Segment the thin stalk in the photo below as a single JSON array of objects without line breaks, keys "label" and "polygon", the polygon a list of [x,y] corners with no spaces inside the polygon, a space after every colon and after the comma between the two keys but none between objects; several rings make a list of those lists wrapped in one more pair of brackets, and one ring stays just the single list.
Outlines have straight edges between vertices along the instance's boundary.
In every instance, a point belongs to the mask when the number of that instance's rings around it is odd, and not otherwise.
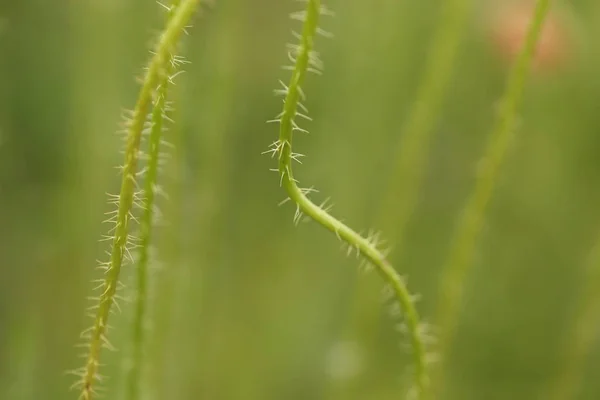
[{"label": "thin stalk", "polygon": [[[151,361],[147,361],[150,370],[148,374],[149,394],[148,399],[161,399],[166,396],[163,388],[168,375],[173,368],[169,368],[166,355],[172,353],[171,349],[178,340],[170,340],[168,337],[175,329],[173,316],[178,308],[173,305],[178,296],[175,281],[180,273],[182,248],[181,244],[182,198],[181,172],[183,143],[181,139],[180,108],[176,107],[171,112],[170,117],[175,122],[170,124],[169,131],[169,142],[173,145],[170,154],[170,161],[164,174],[168,178],[165,184],[169,200],[165,206],[164,214],[168,216],[169,223],[165,228],[165,243],[160,244],[161,252],[161,262],[165,262],[165,268],[160,270],[156,279],[156,290],[151,299],[149,307],[153,309],[153,329],[148,334],[147,345],[150,355]],[[181,97],[181,86],[172,86],[169,91],[169,101],[177,105]]]},{"label": "thin stalk", "polygon": [[565,357],[561,375],[556,379],[555,384],[551,386],[551,391],[543,398],[549,398],[557,400],[567,400],[577,398],[582,385],[586,360],[598,338],[600,318],[598,316],[598,311],[600,307],[600,293],[598,289],[600,281],[600,238],[591,253],[588,261],[581,293],[573,320],[575,322],[571,325],[563,347]]},{"label": "thin stalk", "polygon": [[389,185],[382,198],[382,203],[376,218],[377,226],[381,226],[389,242],[394,244],[396,255],[401,248],[405,229],[409,219],[414,212],[423,176],[423,171],[428,159],[427,154],[432,132],[438,120],[448,84],[453,74],[454,65],[473,0],[445,0],[440,11],[440,22],[437,26],[429,52],[425,72],[410,114],[403,126],[395,157],[396,163],[392,170]]},{"label": "thin stalk", "polygon": [[[168,58],[168,62],[164,67],[164,72],[158,81],[151,119],[151,127],[149,139],[149,159],[145,176],[144,193],[144,209],[140,224],[140,238],[139,259],[137,267],[137,282],[133,328],[132,343],[133,351],[131,368],[128,375],[127,398],[131,400],[138,400],[140,396],[141,381],[144,362],[143,351],[145,340],[146,306],[148,299],[148,272],[150,261],[150,253],[153,227],[155,218],[156,196],[159,191],[158,176],[161,144],[164,128],[164,124],[167,111],[167,97],[171,78],[177,64],[172,54]],[[167,11],[166,25],[169,24],[181,0],[173,0]],[[169,51],[173,53],[174,48]]]},{"label": "thin stalk", "polygon": [[93,326],[82,336],[88,340],[87,346],[88,352],[86,364],[82,369],[75,372],[82,378],[76,383],[81,389],[80,399],[91,400],[97,393],[96,383],[101,377],[98,373],[100,362],[101,347],[112,348],[106,337],[109,316],[116,299],[116,293],[119,282],[119,278],[125,255],[130,255],[127,247],[130,243],[129,223],[132,218],[134,204],[140,201],[136,193],[136,181],[138,158],[142,134],[153,95],[159,81],[164,74],[170,59],[170,52],[177,42],[199,4],[199,0],[184,0],[181,4],[165,29],[158,42],[144,78],[137,102],[132,114],[131,119],[127,124],[127,141],[125,153],[125,162],[122,168],[122,177],[121,188],[118,198],[114,201],[118,207],[114,221],[114,229],[112,239],[112,247],[109,261],[100,265],[106,274],[100,286],[102,294],[94,300],[98,303],[92,307],[95,313]]},{"label": "thin stalk", "polygon": [[465,279],[469,271],[478,236],[484,222],[484,216],[509,146],[513,137],[515,121],[522,101],[525,84],[540,35],[541,30],[549,9],[550,0],[537,0],[533,16],[529,26],[524,44],[509,74],[505,92],[500,105],[499,116],[490,136],[483,156],[478,165],[479,167],[474,189],[469,198],[456,231],[448,260],[443,268],[437,313],[439,353],[442,362],[438,366],[435,383],[436,390],[442,386],[441,377],[437,373],[441,371],[456,330],[463,293]]},{"label": "thin stalk", "polygon": [[415,365],[414,389],[419,399],[425,391],[427,383],[426,353],[417,311],[412,298],[403,280],[388,262],[384,253],[377,248],[376,238],[365,238],[329,214],[327,209],[312,202],[307,196],[312,190],[300,188],[293,177],[292,170],[292,160],[297,160],[300,155],[292,152],[292,142],[293,132],[303,132],[295,120],[297,116],[308,118],[298,110],[299,108],[306,113],[306,109],[300,100],[305,97],[301,87],[308,72],[320,73],[322,66],[317,54],[314,50],[314,40],[317,33],[323,33],[318,27],[320,15],[330,13],[327,9],[321,6],[320,0],[308,0],[305,12],[292,14],[294,18],[303,21],[303,31],[297,36],[301,44],[290,46],[290,58],[294,64],[291,68],[293,72],[289,85],[284,85],[284,89],[280,91],[285,97],[283,111],[275,121],[280,123],[279,139],[272,144],[270,152],[278,157],[278,170],[280,177],[280,183],[285,189],[290,199],[297,207],[295,221],[299,222],[304,214],[334,234],[348,245],[349,251],[355,250],[359,254],[370,264],[375,267],[393,291],[394,295],[404,312],[405,323],[410,337]]},{"label": "thin stalk", "polygon": [[[387,186],[382,192],[373,225],[379,227],[385,234],[387,241],[393,245],[395,258],[399,259],[404,248],[403,237],[410,218],[414,213],[428,158],[428,150],[433,131],[437,123],[444,100],[448,85],[453,75],[454,68],[468,17],[472,6],[472,0],[444,0],[439,9],[432,41],[429,47],[423,76],[418,86],[416,98],[413,102],[407,119],[403,121],[400,131],[400,138],[394,146],[395,150],[392,159],[396,161],[391,165]],[[372,287],[358,289],[355,294],[356,304],[361,305],[366,302],[370,302],[377,293]],[[379,315],[371,313],[367,317],[375,322]]]}]

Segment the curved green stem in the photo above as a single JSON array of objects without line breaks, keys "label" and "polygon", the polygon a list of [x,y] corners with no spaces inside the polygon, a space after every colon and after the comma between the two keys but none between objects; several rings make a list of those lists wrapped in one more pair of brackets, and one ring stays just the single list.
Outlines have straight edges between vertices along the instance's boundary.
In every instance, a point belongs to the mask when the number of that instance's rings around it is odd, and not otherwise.
[{"label": "curved green stem", "polygon": [[95,313],[93,326],[87,331],[84,337],[88,339],[88,352],[86,364],[81,371],[76,372],[81,376],[81,380],[77,383],[81,389],[80,399],[91,400],[95,394],[95,384],[100,377],[98,373],[101,347],[112,347],[106,338],[107,324],[112,307],[115,302],[120,273],[130,240],[129,227],[134,203],[139,201],[135,193],[138,158],[142,133],[154,91],[159,81],[163,77],[170,58],[170,51],[177,42],[197,7],[200,0],[183,0],[161,36],[155,50],[142,84],[138,99],[131,118],[127,125],[127,141],[125,153],[125,162],[122,169],[122,180],[120,193],[116,201],[118,208],[114,221],[115,225],[110,260],[101,266],[106,270],[106,276],[101,285],[102,294],[96,299],[97,303],[93,308]]},{"label": "curved green stem", "polygon": [[[550,0],[537,0],[533,17],[528,29],[524,44],[509,75],[506,90],[502,100],[499,116],[490,136],[484,155],[478,164],[479,168],[474,189],[467,203],[458,226],[448,260],[442,271],[440,294],[436,321],[439,325],[439,352],[442,357],[447,356],[449,346],[453,339],[457,324],[459,311],[464,289],[464,282],[470,267],[478,236],[484,221],[484,215],[493,192],[501,166],[512,138],[517,112],[522,101],[525,83],[535,51],[542,27],[549,9]],[[441,386],[436,375],[436,387]]]},{"label": "curved green stem", "polygon": [[292,47],[290,54],[294,64],[290,84],[282,91],[285,95],[284,108],[280,116],[280,139],[273,144],[272,153],[278,155],[280,180],[281,184],[297,207],[296,220],[300,220],[301,212],[333,233],[341,240],[364,257],[367,261],[375,267],[383,278],[392,288],[396,298],[403,310],[412,346],[415,368],[415,389],[420,398],[426,389],[427,379],[425,346],[421,337],[419,317],[405,283],[389,263],[384,255],[377,247],[373,240],[365,238],[329,214],[326,210],[312,202],[306,195],[310,190],[300,188],[293,177],[292,168],[292,160],[298,156],[292,152],[292,139],[294,131],[302,131],[295,122],[296,116],[301,115],[297,108],[304,108],[299,101],[304,95],[301,88],[308,71],[320,69],[321,63],[314,51],[314,39],[318,31],[319,17],[323,11],[319,0],[308,0],[305,13],[295,15],[304,22],[303,30],[300,36],[300,44]]}]

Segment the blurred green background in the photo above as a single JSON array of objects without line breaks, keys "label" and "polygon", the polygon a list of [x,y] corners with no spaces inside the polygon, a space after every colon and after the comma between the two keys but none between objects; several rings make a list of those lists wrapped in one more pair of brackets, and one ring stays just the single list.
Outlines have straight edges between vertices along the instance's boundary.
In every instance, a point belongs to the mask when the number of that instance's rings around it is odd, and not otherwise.
[{"label": "blurred green background", "polygon": [[[403,398],[403,376],[410,368],[410,359],[381,301],[379,276],[359,273],[356,259],[345,257],[336,238],[312,222],[294,228],[292,205],[276,206],[285,196],[272,169],[276,162],[261,154],[277,136],[277,127],[265,123],[281,110],[281,99],[273,96],[279,78],[287,82],[285,43],[291,40],[289,13],[302,5],[290,0],[223,0],[205,8],[185,42],[185,53],[192,62],[177,82],[177,124],[166,136],[177,146],[162,178],[171,200],[161,202],[167,223],[158,230],[157,255],[161,265],[154,274],[145,399],[383,400]],[[134,106],[137,88],[134,77],[140,74],[163,16],[153,0],[25,0],[0,3],[0,349],[0,400],[75,399],[78,393],[67,391],[74,379],[63,372],[81,366],[78,334],[91,323],[85,316],[97,259],[102,258],[106,193],[118,192],[119,139],[115,136],[122,109]],[[585,264],[600,232],[600,130],[600,4],[595,0],[572,0],[567,9],[574,53],[567,69],[534,74],[529,81],[515,141],[495,193],[469,278],[457,335],[447,367],[444,399],[547,399],[563,375],[571,352],[568,339],[573,329],[583,288],[590,283]],[[310,133],[295,140],[300,152],[309,155],[295,171],[301,183],[320,189],[317,200],[332,196],[335,214],[359,230],[373,228],[380,195],[390,181],[395,147],[417,91],[442,0],[327,1],[337,16],[322,23],[336,38],[317,43],[326,66],[324,77],[310,76],[305,89],[311,114]],[[444,105],[435,127],[418,208],[411,217],[401,257],[390,256],[397,269],[408,276],[410,289],[423,295],[418,309],[426,320],[434,314],[439,276],[459,214],[473,185],[479,157],[494,120],[507,71],[485,31],[486,1],[474,1]],[[112,343],[122,351],[104,354],[107,399],[120,398],[129,335],[127,304],[113,322]],[[579,399],[600,399],[600,382],[594,378],[600,365],[598,345],[587,349]]]}]

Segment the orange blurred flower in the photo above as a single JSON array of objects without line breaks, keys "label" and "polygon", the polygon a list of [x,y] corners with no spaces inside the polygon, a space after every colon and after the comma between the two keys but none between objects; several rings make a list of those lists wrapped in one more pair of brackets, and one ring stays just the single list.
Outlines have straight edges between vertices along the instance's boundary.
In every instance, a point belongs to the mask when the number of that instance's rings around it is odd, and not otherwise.
[{"label": "orange blurred flower", "polygon": [[[526,0],[521,2],[509,1],[495,6],[490,15],[489,24],[491,40],[498,54],[508,63],[512,62],[520,51],[525,39],[530,20],[533,15],[535,5],[533,1]],[[533,62],[533,68],[538,71],[547,71],[559,69],[566,64],[570,57],[571,43],[566,23],[561,18],[556,9],[551,9],[545,22],[539,40]]]}]

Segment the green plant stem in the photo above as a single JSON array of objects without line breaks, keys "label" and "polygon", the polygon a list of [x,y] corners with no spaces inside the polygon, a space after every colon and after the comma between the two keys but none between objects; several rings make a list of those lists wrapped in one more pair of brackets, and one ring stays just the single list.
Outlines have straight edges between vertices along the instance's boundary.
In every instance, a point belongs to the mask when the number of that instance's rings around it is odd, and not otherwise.
[{"label": "green plant stem", "polygon": [[102,293],[98,299],[94,323],[89,332],[89,350],[86,364],[81,374],[81,399],[88,400],[94,398],[95,384],[99,377],[97,373],[99,365],[101,347],[112,347],[106,338],[107,321],[114,302],[124,255],[126,254],[129,240],[129,222],[131,218],[135,195],[137,165],[141,139],[144,125],[152,99],[153,92],[164,73],[170,59],[170,51],[177,42],[197,7],[200,0],[183,0],[161,36],[143,81],[137,102],[127,129],[127,141],[125,153],[125,162],[122,172],[122,180],[110,260],[106,266],[106,277],[102,286]]},{"label": "green plant stem", "polygon": [[[549,9],[550,0],[537,0],[533,17],[528,28],[524,44],[509,74],[506,90],[500,105],[501,106],[496,124],[493,129],[483,156],[478,165],[478,174],[474,189],[466,205],[459,222],[449,257],[442,273],[438,307],[436,311],[439,334],[439,354],[442,360],[437,371],[441,371],[456,329],[465,280],[471,264],[477,238],[484,222],[484,215],[494,189],[501,166],[512,138],[517,112],[522,101],[525,83],[535,51],[542,27]],[[436,388],[442,387],[441,376],[436,375],[435,384]]]},{"label": "green plant stem", "polygon": [[556,379],[555,384],[551,386],[551,391],[544,398],[559,400],[568,400],[577,398],[582,385],[584,374],[585,361],[597,340],[599,331],[598,326],[598,308],[600,304],[600,293],[598,289],[600,282],[600,238],[591,253],[588,262],[588,266],[584,278],[583,286],[574,316],[563,347],[565,357],[561,375]]},{"label": "green plant stem", "polygon": [[420,398],[425,390],[427,380],[425,347],[420,332],[419,317],[405,283],[388,262],[384,254],[377,249],[376,245],[333,217],[325,210],[308,199],[304,190],[298,187],[292,173],[292,160],[296,157],[292,151],[292,138],[294,130],[299,130],[294,120],[298,114],[297,110],[302,96],[301,87],[304,81],[306,74],[310,68],[318,68],[319,63],[315,61],[314,42],[318,27],[321,5],[319,0],[308,0],[304,19],[304,25],[301,37],[301,42],[295,55],[296,59],[290,83],[286,90],[286,94],[283,111],[280,120],[280,131],[279,140],[275,144],[275,152],[279,158],[279,170],[281,183],[291,199],[297,206],[297,219],[300,211],[305,214],[344,241],[369,261],[378,271],[383,278],[392,288],[396,297],[404,312],[405,322],[409,332],[414,357],[415,371],[415,389]]},{"label": "green plant stem", "polygon": [[[151,301],[149,307],[153,309],[153,328],[148,334],[147,346],[149,350],[151,361],[145,362],[151,367],[148,376],[149,390],[152,395],[148,399],[161,399],[166,396],[164,386],[170,371],[169,365],[166,354],[171,352],[173,346],[177,341],[169,340],[168,335],[174,331],[173,315],[178,309],[173,305],[177,296],[175,286],[176,278],[181,268],[182,238],[180,234],[182,217],[181,169],[183,144],[181,138],[180,117],[180,108],[175,108],[169,115],[174,122],[169,126],[169,142],[174,145],[170,152],[171,159],[164,174],[170,178],[165,183],[169,199],[166,205],[165,215],[168,215],[169,224],[165,229],[166,242],[161,245],[161,261],[166,262],[166,267],[157,273],[155,295],[150,297]],[[181,97],[181,85],[170,87],[169,98],[172,103],[178,104]]]},{"label": "green plant stem", "polygon": [[396,256],[401,248],[405,229],[409,219],[414,212],[422,179],[424,167],[427,162],[427,150],[429,146],[431,134],[438,120],[446,89],[453,72],[456,58],[468,15],[473,0],[445,0],[440,11],[440,22],[437,26],[429,52],[426,69],[410,114],[403,127],[395,156],[396,163],[392,171],[389,186],[382,197],[382,203],[376,218],[377,225],[383,229],[389,242],[394,244]]},{"label": "green plant stem", "polygon": [[[133,328],[132,345],[133,349],[131,369],[129,370],[127,394],[129,400],[138,400],[140,396],[141,381],[143,366],[143,351],[145,339],[146,306],[148,299],[148,271],[150,260],[150,252],[153,224],[155,217],[155,201],[158,185],[158,168],[160,155],[161,141],[163,133],[168,91],[170,84],[170,78],[174,71],[174,62],[170,55],[168,62],[164,67],[164,72],[160,78],[156,92],[156,97],[151,117],[151,128],[149,140],[149,159],[145,179],[144,192],[145,198],[143,215],[140,222],[140,240],[139,259],[137,267],[137,284],[134,316],[133,317]],[[173,0],[167,12],[166,24],[168,25],[181,1]]]}]

